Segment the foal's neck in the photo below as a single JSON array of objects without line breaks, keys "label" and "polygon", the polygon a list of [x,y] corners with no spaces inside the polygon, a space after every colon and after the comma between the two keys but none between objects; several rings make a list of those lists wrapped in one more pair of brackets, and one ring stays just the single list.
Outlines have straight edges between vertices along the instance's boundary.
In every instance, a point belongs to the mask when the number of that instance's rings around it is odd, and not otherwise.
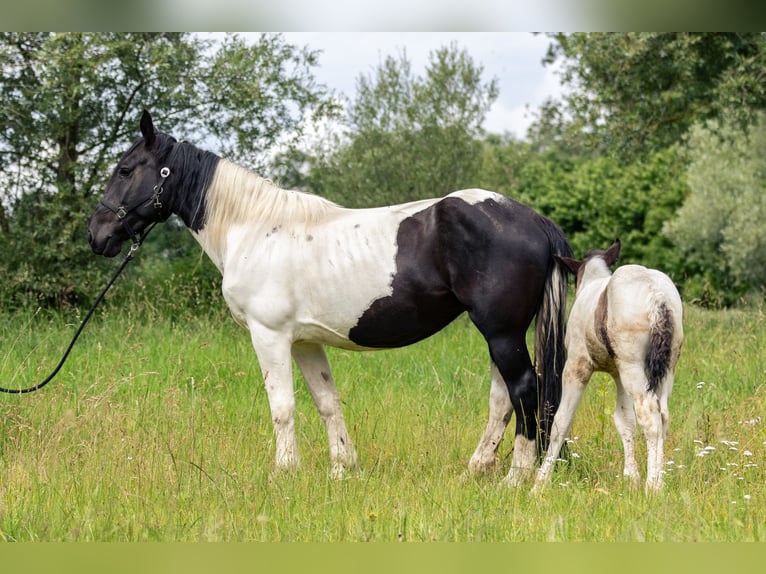
[{"label": "foal's neck", "polygon": [[597,257],[587,261],[583,269],[583,273],[580,282],[580,289],[593,285],[594,282],[603,282],[603,280],[607,280],[613,274],[603,259]]}]

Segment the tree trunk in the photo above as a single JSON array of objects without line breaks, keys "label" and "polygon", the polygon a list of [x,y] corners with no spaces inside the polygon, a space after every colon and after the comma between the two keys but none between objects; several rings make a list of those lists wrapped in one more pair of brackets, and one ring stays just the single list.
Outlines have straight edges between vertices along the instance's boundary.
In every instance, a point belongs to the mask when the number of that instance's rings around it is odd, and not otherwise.
[{"label": "tree trunk", "polygon": [[10,235],[10,227],[7,219],[5,210],[1,202],[0,204],[0,230],[6,236]]}]

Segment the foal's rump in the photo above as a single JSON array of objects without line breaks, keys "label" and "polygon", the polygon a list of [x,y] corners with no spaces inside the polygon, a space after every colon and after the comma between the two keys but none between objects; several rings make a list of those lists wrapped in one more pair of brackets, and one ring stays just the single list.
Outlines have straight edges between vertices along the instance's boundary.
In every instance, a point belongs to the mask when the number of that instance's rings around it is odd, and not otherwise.
[{"label": "foal's rump", "polygon": [[[638,265],[625,265],[617,269],[612,276],[607,289],[610,302],[610,332],[621,334],[623,350],[631,348],[643,353],[643,357],[635,357],[643,360],[648,381],[648,391],[656,392],[677,361],[683,339],[682,315],[683,311],[680,296],[674,284],[664,273]],[[645,341],[643,345],[636,345],[637,339]]]}]

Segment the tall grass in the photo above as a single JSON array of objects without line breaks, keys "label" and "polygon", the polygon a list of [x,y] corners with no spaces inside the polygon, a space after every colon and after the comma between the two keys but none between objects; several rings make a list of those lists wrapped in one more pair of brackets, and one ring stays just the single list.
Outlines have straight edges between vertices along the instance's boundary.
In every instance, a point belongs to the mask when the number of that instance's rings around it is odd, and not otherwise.
[{"label": "tall grass", "polygon": [[[738,541],[766,539],[766,424],[763,420],[766,391],[766,331],[762,310],[710,311],[687,306],[686,341],[671,402],[671,430],[666,449],[666,489],[651,498],[623,483],[621,445],[612,423],[614,385],[606,375],[595,375],[576,416],[570,444],[571,460],[556,470],[552,487],[536,498],[525,489],[505,489],[497,484],[509,465],[512,430],[501,446],[501,468],[496,476],[468,477],[464,471],[485,423],[489,385],[488,358],[483,340],[463,317],[434,338],[402,350],[362,354],[329,349],[349,429],[359,452],[361,469],[340,482],[330,479],[326,435],[300,377],[296,382],[298,440],[303,464],[299,472],[273,474],[273,439],[267,400],[249,337],[221,309],[170,316],[151,306],[104,310],[87,329],[60,375],[48,387],[32,395],[0,397],[0,540],[196,541],[205,540],[246,541],[547,541]],[[56,363],[74,328],[58,314],[0,314],[0,385],[20,387],[36,383]]]}]

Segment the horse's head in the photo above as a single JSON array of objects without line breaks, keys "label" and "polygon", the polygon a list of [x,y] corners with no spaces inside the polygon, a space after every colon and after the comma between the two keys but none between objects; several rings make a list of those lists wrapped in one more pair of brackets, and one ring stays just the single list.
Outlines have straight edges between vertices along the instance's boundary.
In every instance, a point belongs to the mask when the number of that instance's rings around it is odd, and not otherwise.
[{"label": "horse's head", "polygon": [[120,253],[124,240],[129,239],[136,243],[142,233],[151,223],[167,219],[170,214],[167,194],[163,195],[163,186],[170,173],[170,169],[161,163],[163,158],[158,158],[159,138],[172,139],[156,132],[150,115],[145,109],[140,122],[140,127],[142,135],[120,159],[109,180],[104,194],[90,220],[88,227],[89,242],[94,252],[109,257],[113,257]]},{"label": "horse's head", "polygon": [[586,253],[583,260],[579,260],[567,257],[553,256],[559,264],[563,266],[576,277],[575,285],[577,290],[580,286],[586,265],[588,262],[596,258],[604,259],[603,260],[609,268],[617,262],[621,248],[621,241],[618,238],[610,247],[605,250],[591,250]]}]

